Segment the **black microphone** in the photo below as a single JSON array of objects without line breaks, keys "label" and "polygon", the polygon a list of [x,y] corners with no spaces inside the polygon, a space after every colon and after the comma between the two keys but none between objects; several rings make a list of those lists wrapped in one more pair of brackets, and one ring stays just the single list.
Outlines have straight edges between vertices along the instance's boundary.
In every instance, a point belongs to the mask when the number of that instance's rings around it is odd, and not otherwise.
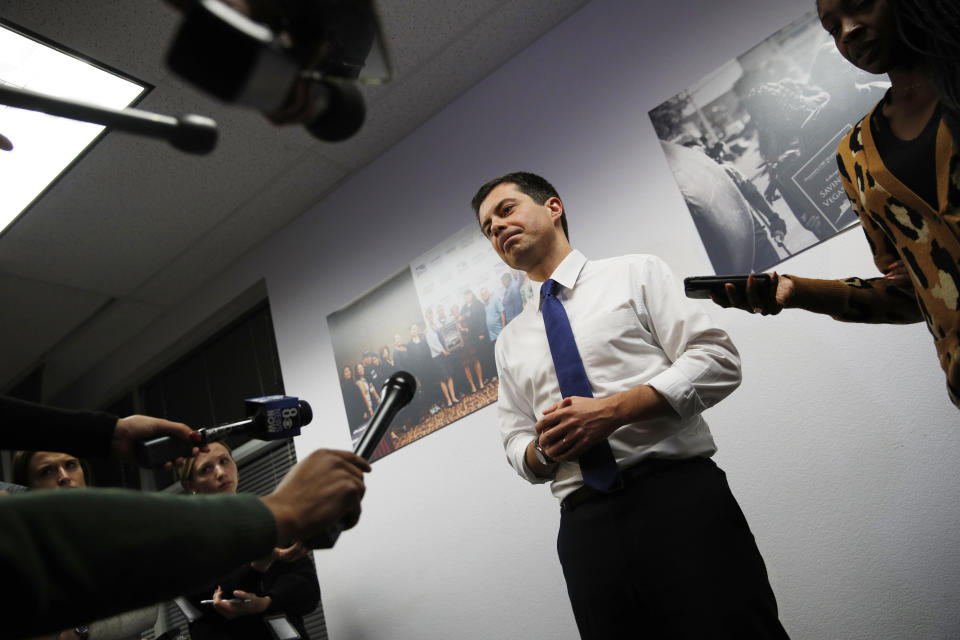
[{"label": "black microphone", "polygon": [[359,131],[365,121],[366,111],[364,100],[360,90],[353,81],[339,78],[328,77],[311,84],[308,90],[313,97],[312,111],[316,114],[305,127],[314,137],[327,142],[338,142],[346,140]]},{"label": "black microphone", "polygon": [[206,154],[215,148],[218,135],[216,123],[210,118],[192,114],[183,115],[178,118],[132,108],[118,110],[85,102],[56,97],[16,87],[0,85],[0,104],[66,118],[109,126],[121,131],[165,139],[178,149],[191,153]]},{"label": "black microphone", "polygon": [[369,461],[381,440],[390,426],[398,411],[409,403],[412,399],[416,390],[416,381],[413,375],[404,371],[397,371],[386,380],[381,391],[381,402],[369,423],[355,449],[356,454]]},{"label": "black microphone", "polygon": [[135,443],[134,455],[138,464],[144,467],[155,468],[181,457],[191,457],[193,446],[201,446],[224,439],[229,436],[242,433],[261,440],[274,440],[290,438],[300,435],[300,428],[310,423],[313,416],[311,406],[305,401],[291,396],[268,396],[249,399],[245,401],[248,418],[237,422],[197,430],[200,438],[195,442],[172,436],[165,436]]},{"label": "black microphone", "polygon": [[[416,381],[413,375],[404,371],[397,371],[387,379],[382,388],[380,405],[375,412],[354,451],[358,455],[366,460],[370,459],[398,412],[411,401],[416,390]],[[344,528],[340,523],[336,523],[320,534],[306,542],[308,548],[332,548]]]}]

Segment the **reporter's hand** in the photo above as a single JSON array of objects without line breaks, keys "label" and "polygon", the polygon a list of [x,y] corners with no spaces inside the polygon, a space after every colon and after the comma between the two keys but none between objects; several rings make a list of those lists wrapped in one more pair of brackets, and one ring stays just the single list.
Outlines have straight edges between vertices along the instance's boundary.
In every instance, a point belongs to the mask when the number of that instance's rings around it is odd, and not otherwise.
[{"label": "reporter's hand", "polygon": [[[139,441],[149,440],[160,436],[173,436],[189,441],[200,438],[191,428],[184,424],[142,415],[133,415],[125,418],[118,419],[111,444],[111,450],[115,458],[128,462],[136,462],[134,455],[134,444]],[[182,466],[185,458],[180,458],[164,465],[165,469]],[[196,456],[201,449],[193,446],[192,455]]]},{"label": "reporter's hand", "polygon": [[280,561],[290,563],[303,557],[310,551],[300,540],[287,547],[275,547],[268,556],[251,562],[251,568],[259,572],[263,573],[267,572],[274,562]]},{"label": "reporter's hand", "polygon": [[363,473],[371,471],[370,465],[362,458],[348,451],[320,449],[314,452],[294,466],[271,494],[261,499],[276,517],[279,539],[309,539],[326,531],[328,527],[338,523],[344,529],[352,528],[358,520],[361,512],[360,503],[365,491]]},{"label": "reporter's hand", "polygon": [[213,607],[220,615],[229,620],[243,616],[260,614],[268,608],[272,602],[271,596],[261,596],[240,590],[234,590],[231,598],[239,600],[238,602],[229,602],[223,598],[223,589],[219,586],[213,595]]},{"label": "reporter's hand", "polygon": [[773,272],[769,283],[765,284],[761,283],[751,274],[748,278],[745,291],[740,291],[731,283],[725,283],[725,293],[721,295],[711,294],[711,300],[720,306],[726,308],[734,307],[752,313],[759,313],[763,315],[776,315],[786,306],[793,293],[794,282],[789,278],[780,278],[777,273]]},{"label": "reporter's hand", "polygon": [[275,561],[288,562],[293,562],[307,555],[310,551],[310,549],[300,541],[297,541],[288,547],[275,549],[276,557]]},{"label": "reporter's hand", "polygon": [[889,283],[901,287],[912,286],[906,267],[902,261],[898,260],[888,266],[884,274],[884,280]]}]

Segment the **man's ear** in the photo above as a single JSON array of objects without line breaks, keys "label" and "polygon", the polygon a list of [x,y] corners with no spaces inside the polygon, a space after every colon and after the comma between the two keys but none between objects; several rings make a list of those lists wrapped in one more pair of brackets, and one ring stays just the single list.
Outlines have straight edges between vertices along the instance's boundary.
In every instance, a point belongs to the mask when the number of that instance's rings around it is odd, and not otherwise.
[{"label": "man's ear", "polygon": [[555,224],[560,219],[564,212],[563,204],[559,197],[554,196],[547,199],[544,204],[550,211],[551,217]]}]

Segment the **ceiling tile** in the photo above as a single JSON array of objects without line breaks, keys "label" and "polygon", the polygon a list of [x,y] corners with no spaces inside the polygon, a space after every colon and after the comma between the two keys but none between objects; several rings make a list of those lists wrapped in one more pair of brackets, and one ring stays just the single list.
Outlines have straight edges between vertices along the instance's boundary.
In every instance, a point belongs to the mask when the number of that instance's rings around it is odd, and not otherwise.
[{"label": "ceiling tile", "polygon": [[33,0],[4,0],[0,9],[0,17],[71,49],[83,56],[88,57],[153,84],[157,82],[169,73],[163,62],[163,55],[179,22],[179,14],[166,3],[156,0],[57,0],[53,2]]},{"label": "ceiling tile", "polygon": [[50,356],[45,367],[43,385],[44,397],[48,398],[55,395],[68,384],[92,368],[105,357],[127,341],[142,332],[162,311],[161,307],[133,301],[118,300],[103,308],[60,344]]},{"label": "ceiling tile", "polygon": [[[9,271],[18,275],[113,295],[128,294],[213,228],[285,170],[303,151],[276,134],[275,128],[253,112],[222,108],[217,112],[199,100],[203,112],[215,113],[221,124],[221,138],[215,151],[208,156],[187,155],[162,142],[122,133],[110,133],[9,229],[0,239],[0,247]],[[145,98],[143,108],[174,114],[181,99],[170,99],[161,91]],[[36,260],[37,255],[50,256],[44,260]]]},{"label": "ceiling tile", "polygon": [[5,303],[0,306],[0,384],[5,385],[15,381],[37,363],[41,356],[56,345],[109,300],[106,296],[38,281],[20,278],[0,272],[0,289],[3,293]]},{"label": "ceiling tile", "polygon": [[311,154],[305,154],[289,170],[282,173],[259,193],[180,255],[133,294],[136,299],[158,304],[173,305],[204,283],[207,278],[215,275],[318,202],[346,173],[325,160]]}]

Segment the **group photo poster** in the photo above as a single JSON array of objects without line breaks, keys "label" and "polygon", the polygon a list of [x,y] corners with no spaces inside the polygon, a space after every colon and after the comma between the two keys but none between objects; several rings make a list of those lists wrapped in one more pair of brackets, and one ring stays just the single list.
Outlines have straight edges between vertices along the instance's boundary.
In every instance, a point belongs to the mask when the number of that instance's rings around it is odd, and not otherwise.
[{"label": "group photo poster", "polygon": [[765,271],[793,255],[827,240],[858,221],[842,186],[835,154],[841,138],[882,98],[890,83],[886,77],[867,74],[844,60],[812,11],[649,112],[649,116],[716,274],[723,275]]},{"label": "group photo poster", "polygon": [[396,371],[407,371],[417,379],[417,391],[409,404],[400,410],[375,452],[373,461],[410,444],[497,400],[498,387],[494,350],[500,332],[529,302],[537,303],[534,287],[525,274],[511,269],[502,262],[474,222],[440,244],[349,305],[329,315],[327,319],[349,428],[354,446],[360,440],[380,400],[381,385]]}]

